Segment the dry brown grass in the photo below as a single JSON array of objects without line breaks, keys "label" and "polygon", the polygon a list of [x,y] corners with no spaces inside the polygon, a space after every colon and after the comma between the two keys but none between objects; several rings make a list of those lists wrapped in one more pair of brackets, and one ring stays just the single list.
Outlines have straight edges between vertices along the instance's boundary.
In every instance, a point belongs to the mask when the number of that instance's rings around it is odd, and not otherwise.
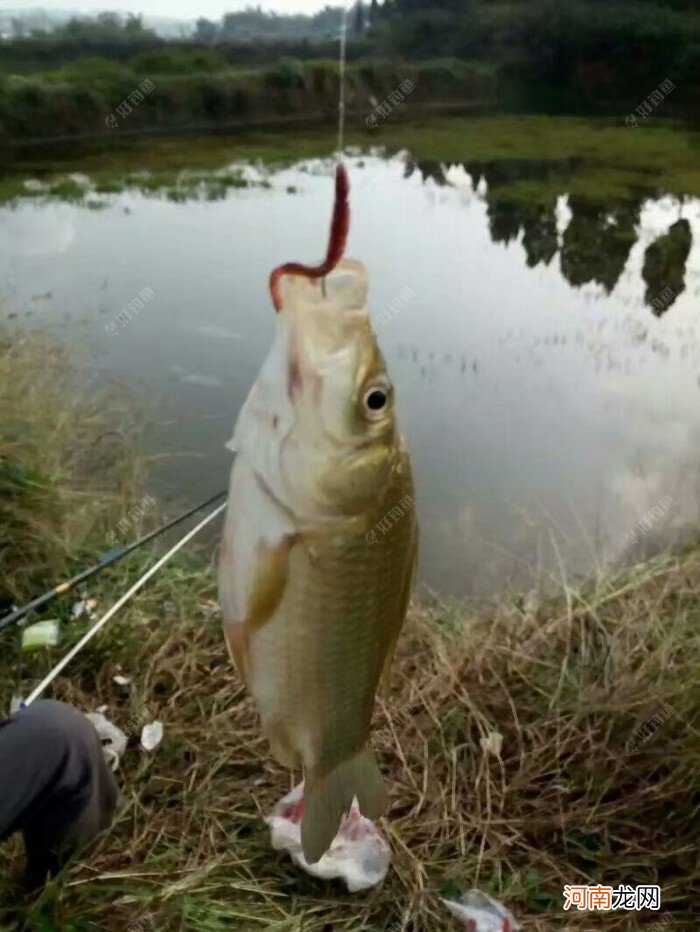
[{"label": "dry brown grass", "polygon": [[76,361],[75,352],[37,333],[16,332],[0,334],[0,599],[25,600],[56,582],[85,547],[106,546],[104,534],[124,513],[125,504],[133,500],[139,469],[127,439],[135,424],[127,407],[105,389],[85,385],[85,372]]},{"label": "dry brown grass", "polygon": [[[414,604],[397,655],[390,695],[377,705],[374,741],[394,802],[383,827],[393,849],[393,865],[382,888],[351,897],[339,885],[309,878],[271,848],[262,817],[290,786],[290,775],[273,763],[244,690],[228,660],[218,619],[205,618],[202,600],[216,595],[212,568],[185,556],[173,563],[84,650],[51,692],[87,711],[106,703],[110,717],[131,739],[120,770],[124,804],[112,828],[37,897],[23,896],[16,887],[22,859],[18,840],[0,848],[0,927],[15,930],[127,930],[149,912],[160,929],[207,930],[437,930],[453,928],[439,895],[478,886],[505,902],[528,929],[627,930],[650,927],[652,914],[563,914],[564,883],[661,884],[663,909],[673,912],[672,932],[698,929],[698,759],[698,675],[700,671],[700,549],[662,558],[578,591],[565,587],[538,608],[516,598],[476,610],[454,603]],[[1,463],[25,470],[19,489],[2,492],[4,578],[22,568],[15,591],[33,593],[124,512],[133,470],[126,447],[100,470],[100,440],[109,420],[104,400],[73,395],[70,356],[39,341],[5,346],[0,355]],[[92,588],[102,608],[112,603],[153,557],[137,553],[100,576]],[[164,742],[151,756],[140,750],[133,716],[143,705],[166,725]],[[0,639],[0,701],[6,709],[19,669],[11,637]],[[22,670],[24,694],[68,646],[25,657]],[[632,753],[625,743],[666,702],[675,710],[671,718]],[[504,738],[500,755],[485,750],[481,741],[497,731]],[[132,677],[128,689],[112,681],[117,671]],[[66,642],[78,638],[85,626],[73,621]],[[6,546],[20,534],[21,548]]]},{"label": "dry brown grass", "polygon": [[[290,786],[290,776],[272,761],[247,696],[227,658],[218,621],[204,619],[201,600],[215,594],[212,571],[185,561],[173,567],[87,650],[53,693],[87,710],[106,702],[110,717],[131,735],[122,770],[124,807],[114,827],[35,902],[25,901],[19,911],[8,881],[3,900],[8,918],[27,920],[27,927],[74,929],[126,929],[148,910],[162,929],[393,930],[453,929],[439,893],[478,886],[502,899],[529,929],[643,929],[654,914],[564,914],[561,909],[564,883],[661,884],[663,909],[674,912],[672,930],[697,929],[692,890],[698,883],[698,698],[700,551],[643,565],[588,592],[570,592],[531,612],[503,603],[476,616],[457,605],[414,606],[397,654],[391,695],[377,707],[374,743],[394,801],[383,827],[393,849],[393,866],[381,889],[351,897],[338,885],[308,878],[270,847],[262,817]],[[165,741],[151,757],[138,749],[138,736],[128,720],[144,704],[165,723]],[[675,714],[636,752],[627,753],[625,743],[666,702]],[[504,736],[500,757],[483,749],[481,740],[496,730]],[[117,670],[133,677],[128,693],[111,681]],[[111,579],[99,595],[106,602],[124,581]],[[171,616],[162,606],[166,601],[177,607]],[[20,867],[16,848],[12,872]]]}]

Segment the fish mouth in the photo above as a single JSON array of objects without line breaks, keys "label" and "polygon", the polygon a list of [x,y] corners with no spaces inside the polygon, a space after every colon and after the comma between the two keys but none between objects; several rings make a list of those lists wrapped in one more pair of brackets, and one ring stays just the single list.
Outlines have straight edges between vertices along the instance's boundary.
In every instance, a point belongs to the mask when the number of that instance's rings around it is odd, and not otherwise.
[{"label": "fish mouth", "polygon": [[286,263],[277,267],[270,273],[269,284],[272,300],[276,313],[282,309],[282,299],[280,291],[280,280],[285,275],[297,275],[312,279],[324,279],[336,266],[344,254],[349,230],[350,213],[348,200],[349,192],[349,181],[346,168],[342,162],[337,164],[335,178],[335,197],[325,260],[317,266],[310,266],[295,262]]}]

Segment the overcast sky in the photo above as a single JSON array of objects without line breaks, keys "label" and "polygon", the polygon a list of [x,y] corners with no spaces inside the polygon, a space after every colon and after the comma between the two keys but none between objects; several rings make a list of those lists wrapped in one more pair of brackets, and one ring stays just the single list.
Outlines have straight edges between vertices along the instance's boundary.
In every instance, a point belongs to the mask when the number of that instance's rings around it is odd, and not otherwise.
[{"label": "overcast sky", "polygon": [[[35,3],[28,3],[21,0],[0,0],[0,10],[27,8],[35,8],[69,10],[84,13],[93,13],[104,9],[136,13],[143,13],[173,18],[192,19],[202,16],[218,19],[225,12],[242,9],[249,5],[257,6],[256,0],[199,0],[117,0],[113,3],[93,0],[41,0]],[[338,5],[342,0],[261,0],[260,5],[263,10],[282,12],[314,12],[327,4]]]}]

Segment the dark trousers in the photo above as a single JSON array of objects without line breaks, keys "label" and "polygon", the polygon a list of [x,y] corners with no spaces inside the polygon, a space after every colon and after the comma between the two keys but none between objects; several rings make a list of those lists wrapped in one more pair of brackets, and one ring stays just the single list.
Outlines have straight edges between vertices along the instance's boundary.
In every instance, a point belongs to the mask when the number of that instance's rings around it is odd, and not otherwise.
[{"label": "dark trousers", "polygon": [[48,874],[55,873],[76,848],[88,841],[111,823],[115,811],[118,793],[115,781],[105,762],[100,741],[93,725],[84,715],[70,705],[52,700],[36,702],[0,723],[0,842],[16,831],[23,832],[27,857],[27,881],[32,884],[42,883]]}]

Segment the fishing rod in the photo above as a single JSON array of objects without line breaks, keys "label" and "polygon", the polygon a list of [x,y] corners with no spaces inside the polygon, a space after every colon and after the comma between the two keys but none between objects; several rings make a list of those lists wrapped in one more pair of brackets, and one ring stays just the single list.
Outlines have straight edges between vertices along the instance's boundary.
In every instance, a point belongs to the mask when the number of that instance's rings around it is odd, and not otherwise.
[{"label": "fishing rod", "polygon": [[[142,575],[103,615],[53,668],[20,706],[24,708],[29,705],[39,697],[48,685],[50,685],[74,657],[104,626],[148,581],[178,551],[202,529],[225,509],[227,502],[223,502],[207,515],[193,528],[189,531],[165,554]],[[220,493],[208,502],[212,501],[225,493]],[[198,509],[192,509],[187,514],[191,514]],[[202,508],[207,502],[197,507]],[[182,520],[182,515],[178,520]]]},{"label": "fishing rod", "polygon": [[58,596],[69,592],[77,585],[89,579],[107,567],[112,565],[133,551],[181,522],[196,512],[211,504],[226,494],[228,490],[224,489],[208,499],[133,542],[127,545],[114,547],[100,555],[97,562],[71,578],[65,580],[20,608],[14,610],[0,618],[0,632],[19,621],[31,612],[44,606]]}]

